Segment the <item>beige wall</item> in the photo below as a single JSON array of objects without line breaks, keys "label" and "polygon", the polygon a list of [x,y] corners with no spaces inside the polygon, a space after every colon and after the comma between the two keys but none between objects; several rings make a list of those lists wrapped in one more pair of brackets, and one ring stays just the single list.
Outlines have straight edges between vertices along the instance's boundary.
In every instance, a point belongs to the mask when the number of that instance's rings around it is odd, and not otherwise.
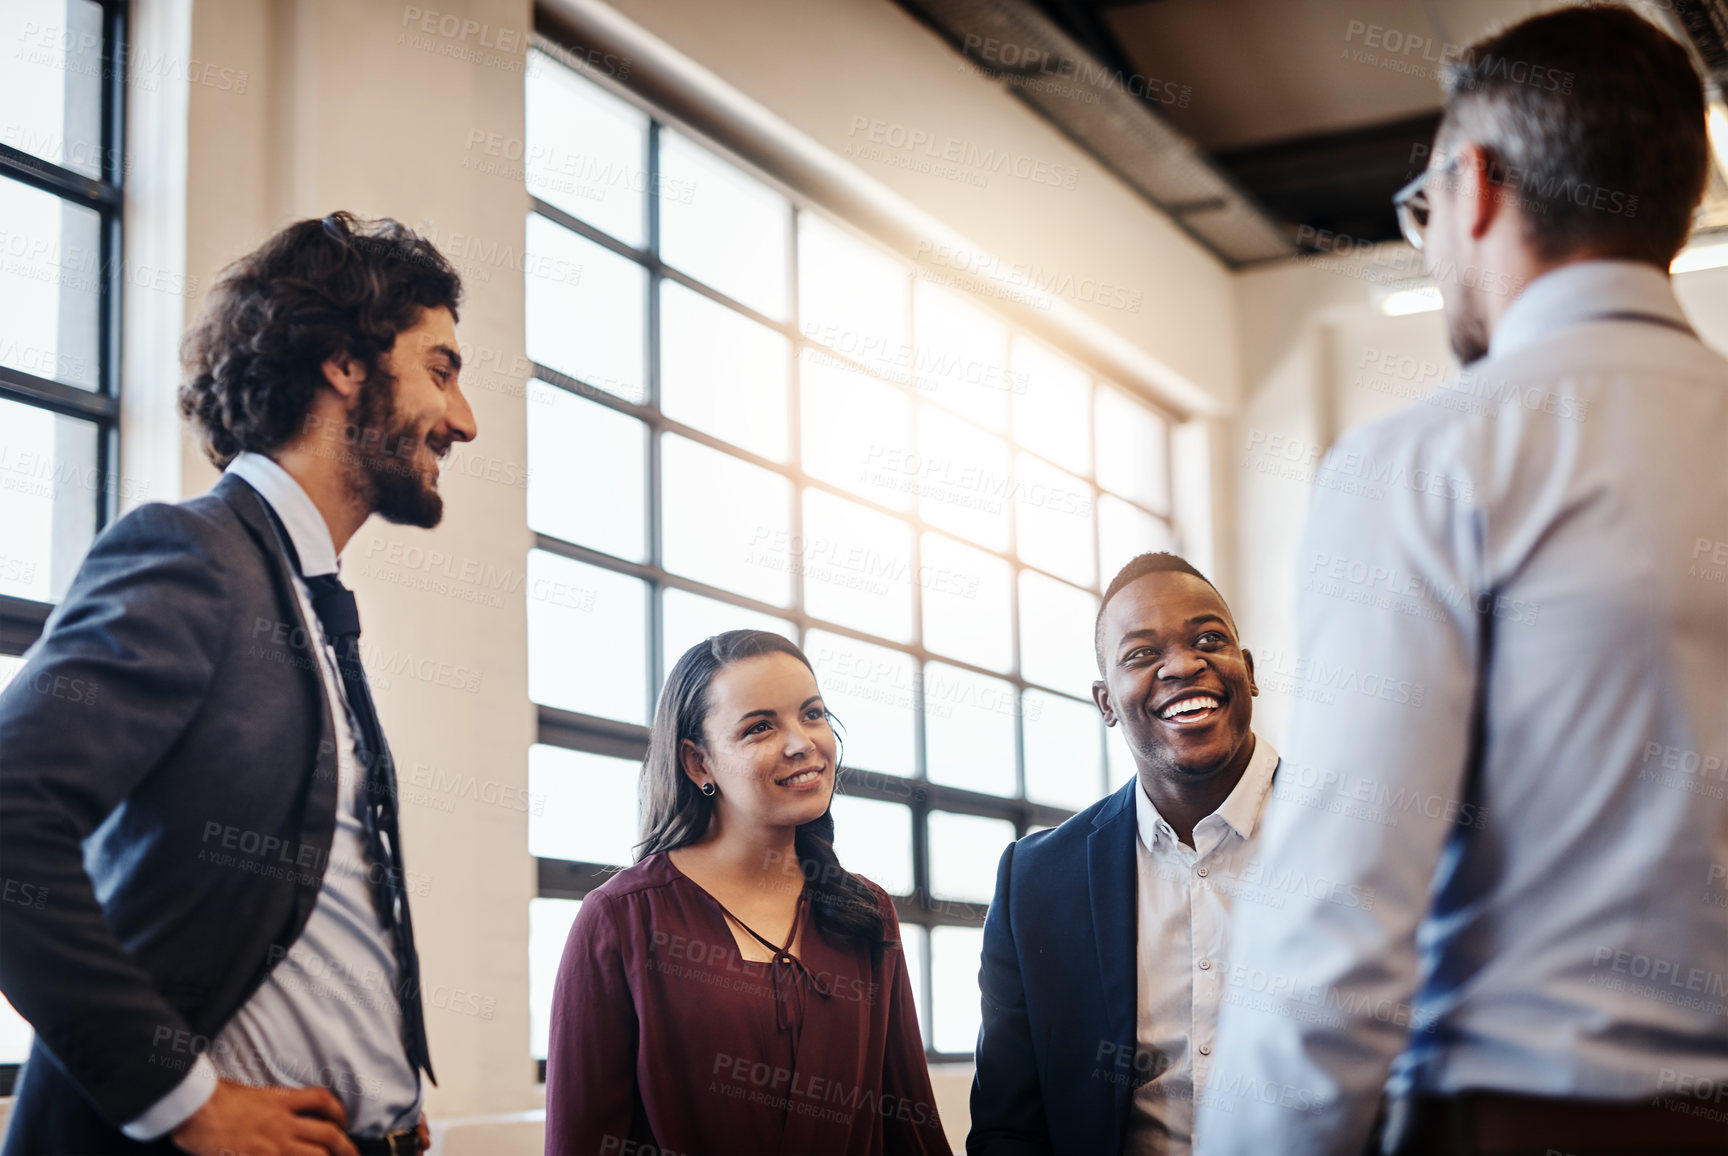
[{"label": "beige wall", "polygon": [[[1397,245],[1365,258],[1306,258],[1239,274],[1235,280],[1241,326],[1242,393],[1238,410],[1228,424],[1227,505],[1236,559],[1235,584],[1227,592],[1247,646],[1262,656],[1262,666],[1290,650],[1294,642],[1293,609],[1298,546],[1315,463],[1342,430],[1403,405],[1404,399],[1381,390],[1389,383],[1374,370],[1381,364],[1427,366],[1435,375],[1450,365],[1441,317],[1437,312],[1389,318],[1381,312],[1374,297],[1389,272],[1401,278],[1411,266],[1409,251]],[[1255,726],[1276,744],[1292,702],[1273,679],[1256,702]]]}]

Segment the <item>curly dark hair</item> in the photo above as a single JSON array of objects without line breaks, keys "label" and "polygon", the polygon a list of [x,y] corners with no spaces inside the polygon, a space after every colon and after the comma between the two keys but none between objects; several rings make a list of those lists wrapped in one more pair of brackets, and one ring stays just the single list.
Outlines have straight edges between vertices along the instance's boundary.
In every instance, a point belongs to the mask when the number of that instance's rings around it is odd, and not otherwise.
[{"label": "curly dark hair", "polygon": [[427,239],[393,219],[363,220],[345,211],[288,225],[254,251],[225,268],[211,292],[202,315],[183,341],[181,357],[187,376],[177,395],[180,413],[194,423],[207,456],[220,470],[242,451],[268,452],[288,442],[303,425],[326,359],[344,352],[367,365],[373,378],[400,332],[415,325],[424,309],[447,307],[455,318],[461,295],[461,276]]}]

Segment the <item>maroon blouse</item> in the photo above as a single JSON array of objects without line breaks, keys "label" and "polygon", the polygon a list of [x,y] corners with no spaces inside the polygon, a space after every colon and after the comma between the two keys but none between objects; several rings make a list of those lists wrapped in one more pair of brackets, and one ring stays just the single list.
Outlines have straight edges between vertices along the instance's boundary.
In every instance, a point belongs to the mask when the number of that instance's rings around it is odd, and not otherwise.
[{"label": "maroon blouse", "polygon": [[[950,1153],[933,1099],[907,972],[899,945],[881,949],[822,934],[803,909],[801,954],[796,962],[760,963],[744,960],[718,902],[658,853],[621,872],[585,898],[569,937],[558,974],[551,1017],[547,1073],[546,1156],[665,1156]],[[872,883],[890,938],[898,940],[898,926],[889,897]]]}]

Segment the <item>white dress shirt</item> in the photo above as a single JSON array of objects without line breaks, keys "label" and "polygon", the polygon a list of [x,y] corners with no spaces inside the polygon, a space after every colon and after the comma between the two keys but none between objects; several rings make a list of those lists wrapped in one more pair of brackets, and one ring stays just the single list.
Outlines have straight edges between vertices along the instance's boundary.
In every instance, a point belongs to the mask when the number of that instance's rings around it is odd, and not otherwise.
[{"label": "white dress shirt", "polygon": [[1134,1070],[1138,1078],[1152,1077],[1134,1091],[1122,1152],[1165,1156],[1190,1152],[1195,1094],[1203,1090],[1210,1065],[1220,1000],[1224,997],[1230,912],[1246,881],[1255,877],[1256,829],[1280,757],[1265,739],[1256,738],[1254,752],[1238,783],[1218,809],[1195,824],[1192,847],[1184,845],[1139,785],[1134,792],[1137,824],[1137,1052]]},{"label": "white dress shirt", "polygon": [[1300,559],[1299,645],[1304,662],[1423,688],[1419,703],[1358,692],[1298,701],[1264,828],[1266,869],[1321,874],[1375,895],[1367,909],[1303,893],[1234,926],[1234,962],[1268,978],[1258,999],[1225,1008],[1212,1077],[1198,1117],[1201,1153],[1263,1153],[1270,1136],[1287,1156],[1360,1151],[1381,1095],[1470,1091],[1630,1101],[1728,1087],[1728,399],[1728,364],[1688,332],[1664,270],[1625,261],[1569,264],[1532,282],[1501,318],[1488,357],[1430,398],[1341,439],[1329,461],[1378,487],[1317,484]]},{"label": "white dress shirt", "polygon": [[[176,1088],[123,1129],[130,1138],[147,1141],[171,1131],[200,1108],[213,1092],[218,1077],[245,1084],[328,1088],[344,1106],[350,1134],[375,1135],[416,1124],[423,1095],[418,1072],[407,1059],[402,1018],[395,992],[398,971],[393,942],[377,917],[367,873],[366,836],[358,805],[365,779],[354,747],[354,727],[333,648],[326,639],[321,646],[323,683],[328,702],[344,706],[332,714],[338,758],[337,816],[332,845],[316,904],[300,936]],[[249,452],[240,454],[227,468],[253,487],[282,521],[308,577],[337,572],[338,562],[326,522],[299,484],[270,458]],[[323,635],[305,583],[296,578],[297,592],[307,626]]]}]

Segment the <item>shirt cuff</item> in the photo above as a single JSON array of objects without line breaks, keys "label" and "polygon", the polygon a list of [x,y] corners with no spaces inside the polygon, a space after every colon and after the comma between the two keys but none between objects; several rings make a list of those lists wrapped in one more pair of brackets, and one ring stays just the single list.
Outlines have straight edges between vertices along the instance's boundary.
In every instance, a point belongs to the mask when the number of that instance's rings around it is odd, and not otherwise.
[{"label": "shirt cuff", "polygon": [[200,1055],[187,1075],[176,1087],[138,1117],[122,1127],[123,1134],[134,1141],[147,1142],[156,1139],[174,1130],[202,1108],[214,1092],[219,1078],[208,1056]]}]

